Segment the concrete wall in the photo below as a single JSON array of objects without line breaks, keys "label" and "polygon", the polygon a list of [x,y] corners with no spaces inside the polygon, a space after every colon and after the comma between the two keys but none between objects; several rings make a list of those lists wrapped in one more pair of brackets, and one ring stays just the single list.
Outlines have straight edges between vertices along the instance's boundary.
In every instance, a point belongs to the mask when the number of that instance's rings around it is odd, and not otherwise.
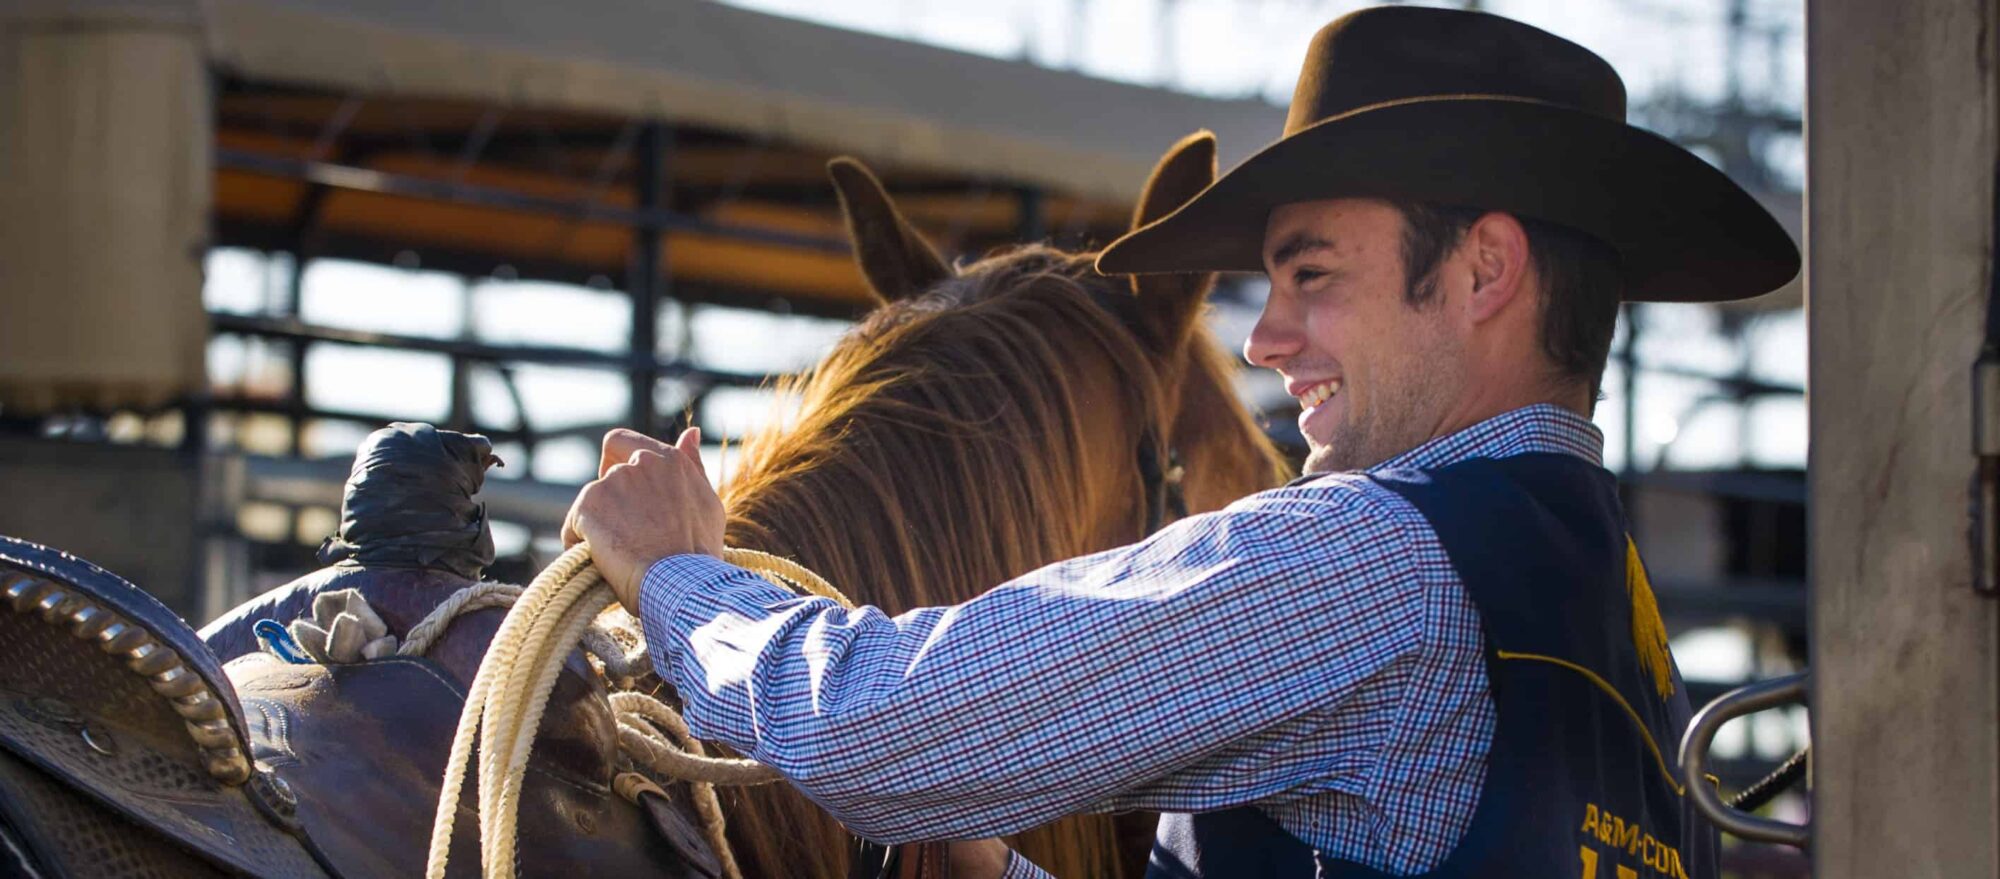
[{"label": "concrete wall", "polygon": [[194,553],[198,491],[196,470],[178,451],[89,444],[0,439],[0,533],[37,542],[83,557],[139,585],[187,618],[200,623],[202,609]]},{"label": "concrete wall", "polygon": [[1975,464],[1970,444],[1970,371],[1981,339],[1993,235],[1995,30],[2000,18],[1992,0],[1815,0],[1808,5],[1808,310],[1811,339],[1811,459],[1816,877],[1989,877],[2000,875],[1996,703],[1996,601],[1973,593],[1968,509]]}]

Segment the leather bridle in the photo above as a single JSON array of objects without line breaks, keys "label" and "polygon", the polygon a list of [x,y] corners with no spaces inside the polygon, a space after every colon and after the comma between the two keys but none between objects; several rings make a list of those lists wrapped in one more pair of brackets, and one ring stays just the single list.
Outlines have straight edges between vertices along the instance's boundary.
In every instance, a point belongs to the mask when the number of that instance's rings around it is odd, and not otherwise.
[{"label": "leather bridle", "polygon": [[1137,450],[1137,467],[1143,483],[1146,523],[1140,539],[1149,537],[1171,522],[1187,517],[1189,513],[1183,486],[1185,471],[1174,448],[1159,441],[1150,428],[1142,437]]}]

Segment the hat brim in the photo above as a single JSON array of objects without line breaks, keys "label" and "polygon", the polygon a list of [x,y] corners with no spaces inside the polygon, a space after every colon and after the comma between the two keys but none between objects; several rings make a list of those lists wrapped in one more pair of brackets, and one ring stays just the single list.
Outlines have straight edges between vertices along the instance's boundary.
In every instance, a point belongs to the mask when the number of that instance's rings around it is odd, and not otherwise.
[{"label": "hat brim", "polygon": [[1723,173],[1667,139],[1624,123],[1560,106],[1502,97],[1458,96],[1415,100],[1364,108],[1319,122],[1258,152],[1172,213],[1121,237],[1101,253],[1096,266],[1106,274],[1226,271],[1263,272],[1263,235],[1270,212],[1283,204],[1337,198],[1374,198],[1467,206],[1504,211],[1573,228],[1599,238],[1618,250],[1626,282],[1624,299],[1639,301],[1725,301],[1761,295],[1786,284],[1799,273],[1798,246],[1764,207]]}]

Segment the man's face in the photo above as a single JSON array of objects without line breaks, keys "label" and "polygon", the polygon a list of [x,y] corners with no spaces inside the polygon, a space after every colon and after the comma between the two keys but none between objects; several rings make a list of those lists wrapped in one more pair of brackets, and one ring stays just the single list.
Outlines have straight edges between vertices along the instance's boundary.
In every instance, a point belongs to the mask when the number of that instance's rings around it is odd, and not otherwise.
[{"label": "man's face", "polygon": [[[1405,277],[1402,253],[1404,221],[1399,209],[1374,200],[1342,199],[1285,205],[1270,214],[1264,241],[1264,260],[1271,283],[1270,299],[1244,348],[1251,364],[1275,369],[1286,379],[1288,392],[1302,404],[1299,426],[1311,450],[1304,468],[1310,473],[1366,468],[1431,439],[1464,381],[1464,345],[1447,319],[1449,292],[1443,282],[1430,302],[1413,307],[1405,299],[1412,280]],[[1445,274],[1455,261],[1447,256],[1439,270]]]}]

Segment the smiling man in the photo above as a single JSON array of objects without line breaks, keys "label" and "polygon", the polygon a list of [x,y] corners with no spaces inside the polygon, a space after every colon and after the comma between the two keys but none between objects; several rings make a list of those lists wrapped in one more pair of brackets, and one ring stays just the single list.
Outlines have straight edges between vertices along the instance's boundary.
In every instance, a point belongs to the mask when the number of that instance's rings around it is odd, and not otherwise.
[{"label": "smiling man", "polygon": [[1543,403],[1577,414],[1589,414],[1614,331],[1620,281],[1616,252],[1578,232],[1497,212],[1358,198],[1284,204],[1272,210],[1264,240],[1272,293],[1245,349],[1251,363],[1278,371],[1301,406],[1300,428],[1311,450],[1304,469],[1309,473],[1362,469],[1506,411]]},{"label": "smiling man", "polygon": [[[644,623],[659,671],[678,686],[694,729],[772,764],[856,831],[880,840],[961,839],[1008,833],[1078,810],[1149,809],[1165,812],[1150,871],[1157,876],[1715,877],[1714,833],[1692,819],[1672,756],[1689,710],[1590,415],[1621,300],[1732,300],[1771,291],[1797,274],[1798,251],[1770,216],[1727,178],[1684,150],[1624,122],[1624,86],[1606,62],[1577,45],[1502,17],[1455,11],[1384,6],[1337,19],[1314,38],[1282,138],[1167,217],[1116,242],[1099,259],[1104,272],[1266,271],[1272,292],[1245,356],[1287,378],[1311,452],[1304,480],[1168,526],[1142,543],[1037,570],[960,606],[887,616],[794,597],[720,561],[723,513],[693,454],[623,431],[606,438],[607,471],[578,497],[569,537],[590,539],[599,566]],[[963,863],[1025,877],[1035,868],[990,846],[965,845]]]}]

